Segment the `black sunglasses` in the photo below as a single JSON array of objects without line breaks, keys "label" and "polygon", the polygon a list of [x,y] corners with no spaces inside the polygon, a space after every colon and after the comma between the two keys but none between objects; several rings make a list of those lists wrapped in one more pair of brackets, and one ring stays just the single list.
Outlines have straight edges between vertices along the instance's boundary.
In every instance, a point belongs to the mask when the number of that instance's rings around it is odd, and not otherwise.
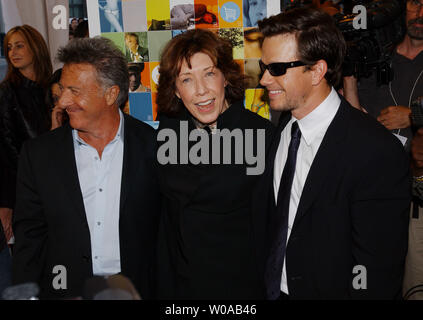
[{"label": "black sunglasses", "polygon": [[260,69],[263,74],[267,69],[272,76],[281,76],[285,74],[288,68],[291,68],[301,66],[305,66],[306,64],[305,63],[301,61],[285,62],[281,62],[271,63],[267,65],[262,62],[262,60],[259,60]]}]

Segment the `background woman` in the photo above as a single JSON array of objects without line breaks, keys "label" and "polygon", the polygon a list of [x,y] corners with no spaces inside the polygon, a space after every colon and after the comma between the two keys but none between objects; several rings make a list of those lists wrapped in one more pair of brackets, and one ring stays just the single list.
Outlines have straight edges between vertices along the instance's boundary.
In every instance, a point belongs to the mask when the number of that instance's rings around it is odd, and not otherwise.
[{"label": "background woman", "polygon": [[28,139],[33,138],[50,129],[49,111],[44,102],[45,94],[45,89],[52,72],[52,67],[47,46],[41,34],[35,29],[27,25],[13,27],[5,36],[4,43],[5,55],[8,67],[6,77],[0,85],[0,144],[2,148],[1,159],[2,168],[0,168],[0,216],[2,220],[5,233],[8,241],[12,235],[11,222],[12,211],[15,201],[15,187],[18,156],[23,142]]},{"label": "background woman", "polygon": [[[261,297],[260,280],[256,274],[252,250],[250,223],[250,201],[255,184],[259,176],[246,175],[246,161],[241,164],[193,164],[161,165],[159,171],[159,179],[164,197],[163,204],[163,219],[159,239],[159,299],[255,299]],[[210,132],[209,137],[218,129],[264,129],[268,135],[265,142],[269,142],[273,126],[268,121],[245,109],[243,105],[244,90],[243,85],[244,80],[238,64],[232,59],[232,46],[212,32],[202,29],[188,31],[172,39],[163,51],[163,55],[160,64],[160,74],[157,99],[160,124],[159,130],[164,128],[171,129],[178,134],[178,139],[185,139],[179,135],[181,121],[188,121],[189,132],[202,127]],[[181,140],[181,144],[187,143],[191,146],[191,142]],[[234,144],[231,150],[233,161]]]}]

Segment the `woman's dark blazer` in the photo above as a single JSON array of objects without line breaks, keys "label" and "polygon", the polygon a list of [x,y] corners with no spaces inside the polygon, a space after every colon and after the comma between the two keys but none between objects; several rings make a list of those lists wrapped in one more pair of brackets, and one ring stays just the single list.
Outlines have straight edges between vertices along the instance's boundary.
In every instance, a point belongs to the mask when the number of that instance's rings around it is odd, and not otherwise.
[{"label": "woman's dark blazer", "polygon": [[[159,166],[159,181],[161,190],[164,196],[162,218],[159,235],[159,286],[158,291],[160,299],[254,299],[261,298],[260,282],[252,252],[251,219],[251,201],[253,189],[260,175],[247,175],[245,158],[243,164],[205,164],[193,165],[171,164]],[[267,120],[245,109],[241,102],[230,106],[217,120],[217,129],[264,129],[266,140],[264,151],[270,140],[273,130],[272,124]],[[188,121],[189,131],[196,129],[191,117],[185,109],[181,116],[174,118],[160,116],[160,129],[172,129],[179,134],[180,122],[184,120]],[[257,141],[254,135],[254,150],[257,151]],[[232,145],[232,163],[234,163],[234,145]],[[190,147],[195,143],[190,142]]]},{"label": "woman's dark blazer", "polygon": [[45,92],[38,84],[22,76],[21,81],[19,85],[15,85],[6,80],[0,84],[0,148],[2,151],[0,155],[1,159],[2,168],[0,168],[0,207],[14,208],[15,202],[16,177],[18,158],[22,145],[27,140],[36,137],[43,133],[48,131],[50,127],[49,112],[44,102]]}]

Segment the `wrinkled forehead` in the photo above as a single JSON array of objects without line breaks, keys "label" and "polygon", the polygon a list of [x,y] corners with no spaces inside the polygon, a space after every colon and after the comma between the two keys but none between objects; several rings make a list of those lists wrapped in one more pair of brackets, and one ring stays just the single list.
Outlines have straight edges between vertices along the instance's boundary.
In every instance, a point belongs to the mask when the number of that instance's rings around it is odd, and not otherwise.
[{"label": "wrinkled forehead", "polygon": [[180,57],[177,63],[176,73],[176,77],[180,75],[182,68],[185,62],[187,66],[190,69],[192,69],[192,58],[197,54],[202,53],[208,56],[210,59],[214,67],[215,66],[216,68],[217,64],[217,58],[213,55],[210,53],[206,51],[198,51],[196,52],[191,54],[190,56],[186,57],[184,56]]},{"label": "wrinkled forehead", "polygon": [[63,65],[62,73],[60,81],[61,86],[66,87],[72,84],[79,83],[83,85],[89,85],[94,84],[100,87],[100,83],[98,80],[98,74],[95,68],[92,64],[86,63],[71,63]]}]

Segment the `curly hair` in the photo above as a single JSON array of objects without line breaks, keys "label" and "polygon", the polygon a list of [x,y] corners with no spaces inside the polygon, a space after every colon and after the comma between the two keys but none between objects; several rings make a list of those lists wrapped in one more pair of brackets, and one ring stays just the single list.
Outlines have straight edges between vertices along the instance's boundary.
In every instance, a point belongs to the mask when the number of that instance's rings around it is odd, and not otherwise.
[{"label": "curly hair", "polygon": [[28,25],[24,25],[20,26],[16,26],[8,31],[4,39],[4,54],[7,62],[8,68],[4,81],[9,81],[17,86],[22,78],[18,69],[15,68],[11,62],[9,56],[9,46],[8,46],[10,39],[15,33],[19,33],[25,40],[28,45],[30,50],[33,55],[33,64],[34,72],[36,77],[35,82],[44,88],[48,87],[48,82],[52,72],[52,65],[48,48],[43,36],[34,28]]},{"label": "curly hair", "polygon": [[297,40],[298,48],[298,55],[300,60],[310,66],[314,65],[320,59],[325,60],[327,64],[327,71],[325,75],[325,79],[329,85],[335,86],[340,82],[342,71],[342,66],[346,50],[346,44],[343,36],[330,15],[322,11],[310,8],[296,8],[262,20],[258,22],[259,28],[265,38],[277,35],[290,34],[294,34]]},{"label": "curly hair", "polygon": [[244,84],[245,78],[237,62],[233,60],[232,49],[230,42],[222,38],[210,31],[203,29],[194,29],[178,35],[168,42],[163,51],[161,58],[159,70],[160,75],[158,83],[158,93],[157,97],[158,113],[170,116],[176,116],[182,111],[185,106],[181,100],[175,95],[176,87],[175,83],[181,69],[183,62],[186,61],[190,69],[191,67],[190,59],[197,53],[204,53],[208,55],[214,64],[223,74],[227,82],[225,89],[225,97],[229,103],[242,100],[244,95]]},{"label": "curly hair", "polygon": [[64,64],[79,64],[84,63],[92,65],[96,69],[97,75],[97,80],[103,88],[109,88],[115,85],[119,87],[120,91],[116,103],[121,108],[125,103],[128,97],[129,86],[128,69],[125,57],[121,51],[115,46],[111,40],[99,37],[93,38],[77,38],[70,41],[68,45],[59,49],[57,59]]}]

